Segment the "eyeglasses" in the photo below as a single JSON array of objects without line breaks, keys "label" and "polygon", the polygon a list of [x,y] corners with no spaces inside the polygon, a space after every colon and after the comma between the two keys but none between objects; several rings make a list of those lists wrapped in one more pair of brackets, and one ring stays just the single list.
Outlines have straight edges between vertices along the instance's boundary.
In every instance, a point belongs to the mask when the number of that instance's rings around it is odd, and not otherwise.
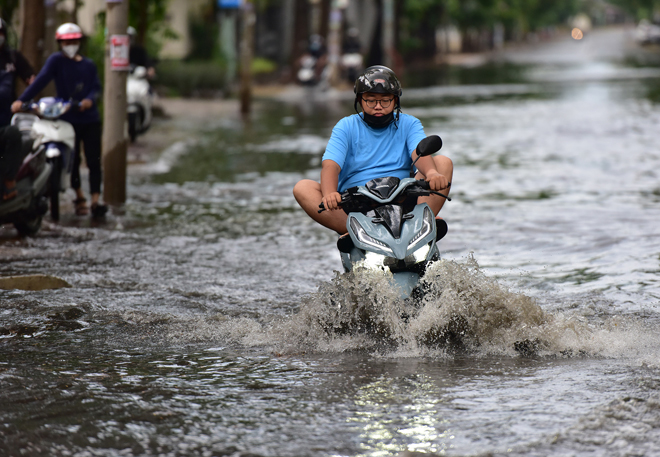
[{"label": "eyeglasses", "polygon": [[371,109],[375,108],[378,103],[380,103],[381,107],[385,109],[386,108],[388,108],[394,99],[395,98],[390,98],[392,99],[383,99],[379,100],[369,99],[363,99],[367,107]]}]

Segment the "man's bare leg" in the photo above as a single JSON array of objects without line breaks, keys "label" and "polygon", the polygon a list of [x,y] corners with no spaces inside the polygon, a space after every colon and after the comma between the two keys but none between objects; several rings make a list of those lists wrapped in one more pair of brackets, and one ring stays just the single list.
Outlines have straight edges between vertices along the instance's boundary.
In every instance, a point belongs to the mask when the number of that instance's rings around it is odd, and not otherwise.
[{"label": "man's bare leg", "polygon": [[294,187],[293,192],[294,196],[299,204],[311,218],[320,224],[341,234],[347,233],[346,225],[347,217],[346,213],[340,209],[332,211],[328,211],[318,212],[320,204],[322,200],[322,195],[320,183],[309,179],[305,179],[298,182]]}]

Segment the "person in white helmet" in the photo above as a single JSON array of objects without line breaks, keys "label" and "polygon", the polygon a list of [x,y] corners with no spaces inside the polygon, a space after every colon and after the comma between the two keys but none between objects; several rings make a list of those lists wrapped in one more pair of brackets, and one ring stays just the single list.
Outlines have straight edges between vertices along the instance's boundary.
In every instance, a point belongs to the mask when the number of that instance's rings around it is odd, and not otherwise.
[{"label": "person in white helmet", "polygon": [[89,59],[80,55],[79,51],[83,36],[81,28],[74,23],[64,23],[56,29],[56,37],[60,50],[49,57],[34,81],[12,105],[12,111],[17,112],[21,109],[23,103],[32,100],[46,87],[49,82],[54,81],[58,98],[79,101],[79,108],[71,110],[63,115],[61,119],[71,123],[76,133],[76,143],[71,183],[76,195],[74,202],[76,215],[86,215],[90,212],[81,186],[80,173],[80,146],[84,146],[86,162],[89,169],[89,182],[91,197],[91,210],[93,218],[103,218],[108,207],[100,202],[102,177],[101,160],[101,120],[97,105],[97,101],[101,94],[101,86],[95,64]]}]

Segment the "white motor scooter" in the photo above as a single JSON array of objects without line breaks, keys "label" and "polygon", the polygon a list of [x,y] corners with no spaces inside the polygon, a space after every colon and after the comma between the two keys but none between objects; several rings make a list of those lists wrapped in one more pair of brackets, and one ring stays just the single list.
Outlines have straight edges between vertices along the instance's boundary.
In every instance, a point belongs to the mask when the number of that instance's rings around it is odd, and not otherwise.
[{"label": "white motor scooter", "polygon": [[30,129],[30,135],[34,140],[32,147],[32,153],[37,154],[41,149],[45,149],[46,161],[51,164],[52,170],[50,175],[47,193],[50,200],[50,212],[52,220],[59,221],[60,215],[59,194],[69,187],[71,173],[73,168],[73,155],[75,144],[75,132],[71,123],[58,119],[66,112],[77,107],[74,102],[51,97],[45,97],[34,103],[25,103],[22,108],[22,113],[16,114],[12,120],[12,124],[17,125],[21,130]]},{"label": "white motor scooter", "polygon": [[147,77],[147,69],[142,66],[137,66],[128,74],[127,85],[128,119],[128,131],[131,142],[135,142],[138,135],[145,133],[150,127],[152,120],[152,111],[153,97]]}]

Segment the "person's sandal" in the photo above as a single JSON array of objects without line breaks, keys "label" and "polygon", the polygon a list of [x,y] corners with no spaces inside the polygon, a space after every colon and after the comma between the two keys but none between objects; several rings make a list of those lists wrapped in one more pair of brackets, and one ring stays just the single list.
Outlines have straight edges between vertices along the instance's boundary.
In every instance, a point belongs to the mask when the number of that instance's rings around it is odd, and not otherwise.
[{"label": "person's sandal", "polygon": [[94,219],[100,219],[104,217],[108,210],[108,209],[107,205],[105,205],[97,203],[93,203],[91,207],[92,217]]},{"label": "person's sandal", "polygon": [[84,197],[82,198],[78,198],[73,201],[73,202],[75,206],[75,214],[78,216],[84,216],[89,214],[89,209],[87,205],[87,201]]}]

